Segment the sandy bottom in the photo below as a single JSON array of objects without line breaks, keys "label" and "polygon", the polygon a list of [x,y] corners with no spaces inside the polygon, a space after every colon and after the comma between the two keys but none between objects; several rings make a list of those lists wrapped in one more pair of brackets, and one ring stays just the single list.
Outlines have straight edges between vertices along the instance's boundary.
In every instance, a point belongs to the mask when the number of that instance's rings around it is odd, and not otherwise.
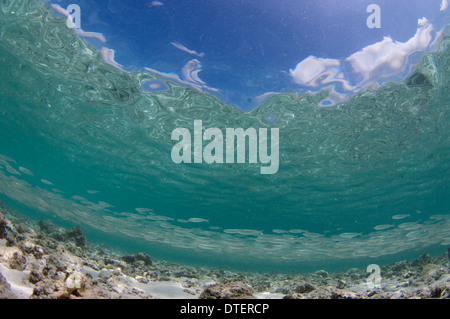
[{"label": "sandy bottom", "polygon": [[0,205],[0,299],[194,299],[407,299],[450,298],[450,268],[449,257],[446,251],[440,256],[432,257],[426,254],[412,261],[405,260],[381,267],[379,281],[369,279],[370,274],[364,269],[354,268],[334,273],[329,273],[323,270],[305,274],[263,273],[253,273],[235,272],[224,269],[187,266],[154,259],[144,253],[131,255],[102,246],[95,245],[87,241],[80,228],[64,229],[49,221],[41,221],[37,223],[21,217]]}]

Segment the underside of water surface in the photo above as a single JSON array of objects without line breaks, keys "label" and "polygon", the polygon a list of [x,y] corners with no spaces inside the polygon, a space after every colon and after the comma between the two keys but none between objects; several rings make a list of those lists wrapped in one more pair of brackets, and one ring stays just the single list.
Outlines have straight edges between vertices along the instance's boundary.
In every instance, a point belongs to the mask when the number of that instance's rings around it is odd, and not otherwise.
[{"label": "underside of water surface", "polygon": [[[299,271],[322,268],[332,269],[390,262],[428,252],[442,253],[450,244],[450,38],[444,36],[433,51],[426,54],[405,81],[386,83],[376,90],[366,90],[333,107],[320,107],[318,103],[328,97],[329,91],[306,95],[276,94],[248,113],[221,102],[219,98],[158,77],[150,72],[124,72],[105,62],[99,53],[76,34],[41,1],[8,1],[0,1],[0,201],[34,219],[52,219],[58,223],[70,226],[79,225],[92,241],[111,245],[130,252],[144,251],[154,257],[184,263],[253,270]],[[174,144],[170,134],[177,128],[194,129],[194,120],[201,120],[204,128],[217,128],[224,132],[228,128],[279,128],[279,171],[275,174],[260,174],[261,163],[175,164],[170,155]],[[143,85],[152,81],[163,81],[168,90],[157,92],[144,91]]]}]

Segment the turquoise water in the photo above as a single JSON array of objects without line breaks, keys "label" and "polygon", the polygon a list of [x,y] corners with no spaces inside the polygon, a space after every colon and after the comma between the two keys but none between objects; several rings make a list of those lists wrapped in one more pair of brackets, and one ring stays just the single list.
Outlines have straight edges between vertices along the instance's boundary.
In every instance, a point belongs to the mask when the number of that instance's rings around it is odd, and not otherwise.
[{"label": "turquoise water", "polygon": [[[154,257],[185,263],[252,270],[303,270],[321,268],[355,267],[392,261],[426,252],[444,252],[450,244],[450,110],[449,86],[450,68],[450,38],[444,37],[434,51],[426,54],[405,81],[387,83],[375,91],[366,91],[335,107],[325,108],[317,106],[329,92],[310,95],[285,94],[272,96],[262,105],[247,114],[223,103],[217,98],[165,80],[167,91],[149,92],[142,89],[145,84],[159,79],[154,74],[123,72],[104,62],[99,53],[66,27],[65,19],[56,19],[50,10],[39,1],[0,1],[0,199],[34,219],[49,218],[68,226],[79,225],[93,242],[104,242],[128,251],[145,251]],[[279,128],[279,171],[271,175],[260,174],[261,164],[176,164],[171,160],[172,130],[183,126],[193,132],[194,120],[202,120],[204,128]]]}]

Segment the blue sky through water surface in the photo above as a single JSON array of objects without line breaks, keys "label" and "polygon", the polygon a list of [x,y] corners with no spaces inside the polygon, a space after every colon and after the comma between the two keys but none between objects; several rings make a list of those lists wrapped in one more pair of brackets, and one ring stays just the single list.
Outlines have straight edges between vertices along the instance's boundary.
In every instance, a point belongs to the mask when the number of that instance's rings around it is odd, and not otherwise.
[{"label": "blue sky through water surface", "polygon": [[[275,93],[318,91],[326,87],[332,88],[332,95],[323,105],[333,105],[366,88],[385,80],[403,76],[408,72],[412,57],[431,48],[436,42],[448,17],[448,0],[349,0],[345,1],[327,0],[316,1],[292,0],[138,0],[131,1],[114,0],[66,0],[48,2],[53,8],[63,14],[70,4],[76,4],[80,7],[81,17],[79,34],[84,37],[102,52],[104,59],[115,66],[129,71],[144,70],[193,88],[220,97],[223,102],[247,111],[261,104],[265,98]],[[372,14],[366,10],[370,4],[379,4],[381,28],[368,28],[366,19]],[[149,82],[146,89],[150,91],[166,89],[161,82]]]}]

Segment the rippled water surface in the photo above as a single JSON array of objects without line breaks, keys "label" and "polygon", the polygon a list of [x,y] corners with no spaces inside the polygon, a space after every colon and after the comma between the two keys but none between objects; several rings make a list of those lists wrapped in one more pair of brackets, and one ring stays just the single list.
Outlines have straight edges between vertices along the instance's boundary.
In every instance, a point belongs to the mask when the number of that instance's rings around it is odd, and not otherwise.
[{"label": "rippled water surface", "polygon": [[[66,22],[39,1],[0,1],[0,200],[35,219],[51,218],[65,225],[80,225],[90,239],[111,244],[129,251],[146,251],[152,256],[175,261],[254,270],[273,269],[283,270],[364,265],[416,255],[423,252],[442,251],[450,244],[450,113],[449,83],[450,73],[450,39],[444,36],[434,51],[427,54],[404,81],[386,83],[375,91],[367,90],[334,107],[319,107],[319,102],[327,98],[328,91],[309,95],[275,94],[249,113],[223,103],[219,98],[159,77],[152,72],[125,72],[104,61],[101,54],[66,26]],[[271,175],[260,175],[260,164],[175,164],[171,158],[173,130],[182,126],[193,131],[194,120],[202,120],[204,128],[279,128],[279,172]],[[142,88],[153,81],[162,81],[168,90],[152,92]]]}]

